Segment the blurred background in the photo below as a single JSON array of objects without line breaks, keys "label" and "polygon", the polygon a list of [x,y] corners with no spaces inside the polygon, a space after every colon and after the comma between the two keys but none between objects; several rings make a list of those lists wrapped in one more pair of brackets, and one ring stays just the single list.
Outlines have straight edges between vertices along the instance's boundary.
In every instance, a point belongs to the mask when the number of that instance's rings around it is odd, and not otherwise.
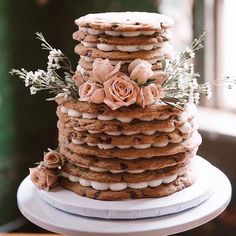
[{"label": "blurred background", "polygon": [[[40,49],[40,43],[35,38],[35,32],[42,32],[52,46],[60,49],[69,56],[75,69],[78,58],[73,52],[74,43],[71,36],[76,29],[74,20],[79,17],[88,13],[111,11],[144,11],[164,13],[172,17],[176,22],[174,29],[174,38],[172,42],[177,50],[181,50],[205,29],[207,33],[204,50],[199,51],[195,60],[196,70],[200,72],[202,82],[222,78],[229,75],[235,78],[236,74],[234,70],[235,64],[234,52],[236,54],[236,29],[235,25],[236,19],[236,1],[232,0],[117,0],[23,0],[0,0],[0,232],[46,232],[24,219],[17,208],[16,197],[17,187],[28,173],[28,167],[41,160],[43,152],[49,147],[56,148],[57,140],[56,117],[55,113],[56,105],[52,102],[45,101],[47,94],[40,93],[35,96],[30,96],[22,81],[9,75],[9,69],[14,68],[22,68],[33,70],[46,68],[47,53]],[[216,235],[236,235],[236,170],[236,89],[230,90],[220,87],[214,87],[214,99],[209,101],[202,99],[199,115],[200,131],[203,136],[203,142],[198,153],[221,169],[229,178],[233,186],[233,193],[232,200],[226,211],[214,220],[200,227],[178,235],[197,235],[201,234]]]}]

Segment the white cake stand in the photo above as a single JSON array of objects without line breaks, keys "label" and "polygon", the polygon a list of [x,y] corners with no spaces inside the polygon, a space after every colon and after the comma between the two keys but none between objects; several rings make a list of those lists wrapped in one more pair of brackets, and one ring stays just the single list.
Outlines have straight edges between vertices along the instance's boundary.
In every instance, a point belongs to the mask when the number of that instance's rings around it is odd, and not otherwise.
[{"label": "white cake stand", "polygon": [[68,235],[88,236],[117,235],[141,236],[146,235],[152,236],[165,235],[169,235],[185,231],[201,225],[211,220],[220,214],[227,206],[231,198],[231,184],[225,175],[218,169],[208,163],[209,173],[214,181],[212,187],[213,193],[209,199],[197,206],[181,212],[164,216],[154,217],[145,219],[127,220],[115,219],[117,220],[111,220],[85,217],[65,212],[49,205],[40,197],[38,191],[27,177],[21,184],[18,190],[17,197],[19,209],[25,217],[37,225],[48,230],[58,233]]}]

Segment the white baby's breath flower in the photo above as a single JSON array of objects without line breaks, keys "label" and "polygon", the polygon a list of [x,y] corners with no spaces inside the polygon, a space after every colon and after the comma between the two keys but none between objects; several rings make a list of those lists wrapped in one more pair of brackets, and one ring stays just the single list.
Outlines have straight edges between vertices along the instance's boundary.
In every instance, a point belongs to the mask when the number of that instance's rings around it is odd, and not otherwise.
[{"label": "white baby's breath flower", "polygon": [[60,62],[63,60],[64,56],[64,54],[60,51],[62,50],[53,49],[49,51],[47,67],[47,71],[50,72],[52,72],[53,71],[61,68]]},{"label": "white baby's breath flower", "polygon": [[193,50],[188,47],[187,46],[186,51],[187,55],[191,58],[194,58],[195,56],[195,52],[194,54]]},{"label": "white baby's breath flower", "polygon": [[196,90],[198,87],[198,82],[196,78],[192,78],[191,84],[190,84],[193,89]]},{"label": "white baby's breath flower", "polygon": [[193,95],[193,101],[197,106],[199,104],[200,94],[199,92],[195,92]]},{"label": "white baby's breath flower", "polygon": [[194,74],[194,64],[192,62],[189,66],[189,74],[192,75]]},{"label": "white baby's breath flower", "polygon": [[210,99],[212,96],[212,92],[210,84],[206,84],[206,95],[207,99]]},{"label": "white baby's breath flower", "polygon": [[33,86],[31,87],[30,88],[30,94],[33,95],[37,93],[38,89]]},{"label": "white baby's breath flower", "polygon": [[191,53],[192,52],[192,48],[191,50],[187,45],[185,52],[186,50],[186,53]]},{"label": "white baby's breath flower", "polygon": [[29,71],[26,75],[24,80],[26,88],[27,87],[30,85],[31,85],[33,76],[34,76],[34,73],[31,71]]}]

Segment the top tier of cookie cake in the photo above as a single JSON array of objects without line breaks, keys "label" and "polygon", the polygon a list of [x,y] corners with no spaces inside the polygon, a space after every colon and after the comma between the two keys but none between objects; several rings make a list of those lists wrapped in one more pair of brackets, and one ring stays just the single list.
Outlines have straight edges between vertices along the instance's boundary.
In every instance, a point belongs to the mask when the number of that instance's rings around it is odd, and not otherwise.
[{"label": "top tier of cookie cake", "polygon": [[[61,182],[62,186],[82,196],[103,200],[117,200],[135,198],[162,197],[173,193],[191,185],[194,181],[192,163],[201,140],[195,119],[196,109],[193,105],[187,105],[183,111],[161,102],[151,103],[148,94],[137,104],[128,104],[121,106],[118,100],[110,102],[96,102],[99,98],[99,92],[96,96],[90,97],[95,103],[85,99],[73,100],[58,99],[58,110],[59,148],[65,159],[66,163],[63,168]],[[123,13],[108,13],[90,14],[79,18],[75,22],[79,29],[73,34],[73,39],[76,40],[75,52],[79,57],[75,78],[75,82],[84,81],[90,81],[97,71],[112,68],[128,75],[135,74],[135,68],[145,61],[149,65],[153,72],[159,74],[163,79],[165,62],[173,57],[174,50],[169,42],[173,37],[171,29],[174,23],[169,17],[155,13],[125,12]],[[87,89],[92,89],[92,83]],[[142,104],[145,99],[146,104]]]}]

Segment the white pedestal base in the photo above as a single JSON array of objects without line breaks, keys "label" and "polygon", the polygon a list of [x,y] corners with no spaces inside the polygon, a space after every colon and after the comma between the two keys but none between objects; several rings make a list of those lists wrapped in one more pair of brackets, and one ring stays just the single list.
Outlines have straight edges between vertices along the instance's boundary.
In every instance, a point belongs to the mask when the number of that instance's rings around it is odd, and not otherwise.
[{"label": "white pedestal base", "polygon": [[183,190],[169,196],[161,198],[155,198],[131,200],[119,201],[103,201],[86,198],[78,195],[61,187],[57,187],[51,191],[39,190],[39,193],[43,200],[52,206],[66,212],[84,216],[109,219],[135,219],[153,217],[167,215],[180,212],[187,209],[197,206],[209,198],[213,193],[212,185],[213,181],[211,177],[213,169],[210,163],[196,155],[194,163],[195,169],[197,169],[198,179],[193,185]]},{"label": "white pedestal base", "polygon": [[231,186],[229,181],[223,173],[212,165],[208,164],[212,171],[208,174],[212,176],[213,182],[213,194],[209,199],[196,207],[174,214],[163,216],[144,219],[130,220],[104,220],[93,218],[84,217],[64,212],[49,205],[44,201],[40,197],[37,190],[27,177],[21,184],[18,190],[17,197],[19,208],[24,216],[34,223],[44,228],[54,232],[67,235],[86,236],[118,235],[141,236],[147,235],[149,236],[168,235],[177,233],[194,228],[211,220],[220,214],[227,206],[231,198]]}]

